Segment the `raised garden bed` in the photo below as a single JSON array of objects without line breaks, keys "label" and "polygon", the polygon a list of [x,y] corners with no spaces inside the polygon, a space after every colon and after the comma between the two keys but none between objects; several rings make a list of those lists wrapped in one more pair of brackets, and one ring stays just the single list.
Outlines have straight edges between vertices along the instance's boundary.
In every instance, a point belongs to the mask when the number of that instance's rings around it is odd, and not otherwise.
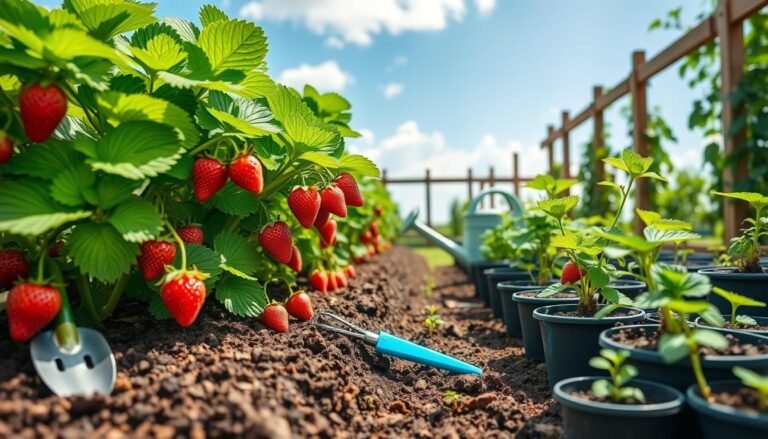
[{"label": "raised garden bed", "polygon": [[[263,437],[335,437],[339,436],[450,437],[457,434],[463,437],[562,437],[560,417],[549,390],[544,366],[525,359],[520,342],[504,336],[502,323],[490,318],[491,311],[473,300],[473,286],[457,268],[443,268],[434,273],[436,284],[432,299],[425,296],[422,282],[429,269],[420,257],[403,248],[396,248],[359,267],[358,276],[346,290],[326,296],[313,295],[316,310],[327,309],[366,327],[386,330],[482,366],[483,376],[456,376],[427,367],[375,355],[363,343],[313,329],[308,323],[292,324],[288,333],[278,334],[268,331],[255,319],[237,319],[218,306],[205,307],[196,324],[184,330],[171,321],[156,321],[139,306],[128,306],[120,310],[104,331],[115,352],[119,373],[115,392],[108,398],[59,398],[51,395],[35,376],[26,345],[9,343],[5,317],[0,317],[0,386],[0,435],[12,437],[97,434],[209,437],[240,435]],[[429,303],[439,304],[444,323],[431,338],[426,336],[423,309]],[[461,395],[455,410],[443,397],[450,389]],[[478,307],[455,306],[468,301]]]}]

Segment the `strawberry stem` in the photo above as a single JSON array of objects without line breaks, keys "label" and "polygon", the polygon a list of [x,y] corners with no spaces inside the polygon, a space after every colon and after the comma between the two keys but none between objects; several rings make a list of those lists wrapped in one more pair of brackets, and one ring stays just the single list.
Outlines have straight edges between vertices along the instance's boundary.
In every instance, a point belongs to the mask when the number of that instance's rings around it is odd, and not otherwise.
[{"label": "strawberry stem", "polygon": [[101,320],[94,304],[91,291],[90,285],[84,274],[80,273],[76,278],[76,285],[85,309],[89,316],[95,323],[100,324]]},{"label": "strawberry stem", "polygon": [[187,258],[186,249],[185,245],[183,241],[179,236],[176,231],[167,220],[165,222],[166,226],[169,230],[180,249],[181,255],[181,267],[182,265],[181,271],[186,273],[187,267]]},{"label": "strawberry stem", "polygon": [[99,314],[100,321],[110,316],[115,309],[126,288],[129,278],[128,274],[123,274],[118,280],[115,284],[106,304],[102,308],[101,312]]}]

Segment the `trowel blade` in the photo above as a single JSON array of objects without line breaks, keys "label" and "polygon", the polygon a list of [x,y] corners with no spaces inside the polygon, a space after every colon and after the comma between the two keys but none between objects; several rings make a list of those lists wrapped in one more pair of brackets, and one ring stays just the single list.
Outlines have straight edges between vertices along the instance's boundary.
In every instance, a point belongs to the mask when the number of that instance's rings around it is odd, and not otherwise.
[{"label": "trowel blade", "polygon": [[65,352],[55,343],[53,331],[47,331],[36,336],[31,342],[30,351],[34,366],[42,381],[57,395],[61,397],[76,395],[89,396],[95,394],[108,395],[112,392],[116,378],[116,365],[113,353],[107,341],[101,333],[91,329],[77,327],[81,345],[73,352]]}]

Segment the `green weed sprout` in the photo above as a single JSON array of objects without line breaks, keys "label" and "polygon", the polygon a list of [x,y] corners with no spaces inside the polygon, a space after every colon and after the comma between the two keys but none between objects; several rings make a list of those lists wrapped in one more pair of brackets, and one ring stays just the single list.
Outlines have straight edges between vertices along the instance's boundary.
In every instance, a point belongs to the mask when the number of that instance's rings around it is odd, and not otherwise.
[{"label": "green weed sprout", "polygon": [[599,380],[594,382],[591,389],[595,397],[600,398],[608,398],[614,403],[645,403],[645,397],[642,391],[638,388],[625,386],[626,383],[638,374],[636,367],[624,363],[629,356],[629,351],[615,351],[608,349],[601,349],[600,356],[592,358],[589,363],[593,368],[607,371],[610,376],[610,380],[605,379]]},{"label": "green weed sprout", "polygon": [[758,407],[760,411],[768,411],[768,376],[762,376],[748,369],[739,366],[732,368],[733,373],[740,379],[745,386],[755,389],[758,393]]},{"label": "green weed sprout", "polygon": [[437,307],[434,305],[429,305],[424,309],[427,315],[423,324],[428,328],[430,338],[434,334],[438,327],[444,323],[440,316],[437,312]]},{"label": "green weed sprout", "polygon": [[726,193],[713,191],[710,193],[724,197],[747,201],[754,209],[756,214],[754,218],[748,218],[743,221],[752,225],[742,230],[742,235],[732,239],[728,251],[728,255],[735,260],[737,266],[741,272],[748,273],[762,273],[763,269],[760,265],[759,261],[761,254],[760,239],[768,236],[768,217],[761,217],[762,212],[768,205],[768,197],[758,193],[742,192]]},{"label": "green weed sprout", "polygon": [[446,390],[443,395],[443,400],[448,404],[449,404],[454,412],[458,410],[459,405],[461,401],[462,395],[455,391],[451,390]]},{"label": "green weed sprout", "polygon": [[434,294],[434,290],[436,285],[435,282],[434,276],[430,273],[424,276],[424,292],[426,297],[431,298]]}]

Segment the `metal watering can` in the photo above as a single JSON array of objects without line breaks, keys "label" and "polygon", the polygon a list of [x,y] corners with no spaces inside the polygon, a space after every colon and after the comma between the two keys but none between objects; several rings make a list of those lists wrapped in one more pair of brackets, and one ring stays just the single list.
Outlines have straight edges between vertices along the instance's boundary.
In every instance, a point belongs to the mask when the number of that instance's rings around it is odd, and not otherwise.
[{"label": "metal watering can", "polygon": [[463,246],[446,237],[417,219],[419,213],[418,209],[414,209],[403,222],[401,228],[401,234],[412,228],[441,248],[450,253],[465,270],[469,271],[472,265],[485,261],[481,249],[483,233],[498,226],[502,220],[502,211],[496,210],[477,210],[482,197],[492,194],[501,195],[507,202],[510,208],[515,211],[515,216],[521,216],[523,212],[523,206],[519,199],[510,193],[499,189],[488,189],[480,193],[472,200],[467,212],[464,217]]}]

